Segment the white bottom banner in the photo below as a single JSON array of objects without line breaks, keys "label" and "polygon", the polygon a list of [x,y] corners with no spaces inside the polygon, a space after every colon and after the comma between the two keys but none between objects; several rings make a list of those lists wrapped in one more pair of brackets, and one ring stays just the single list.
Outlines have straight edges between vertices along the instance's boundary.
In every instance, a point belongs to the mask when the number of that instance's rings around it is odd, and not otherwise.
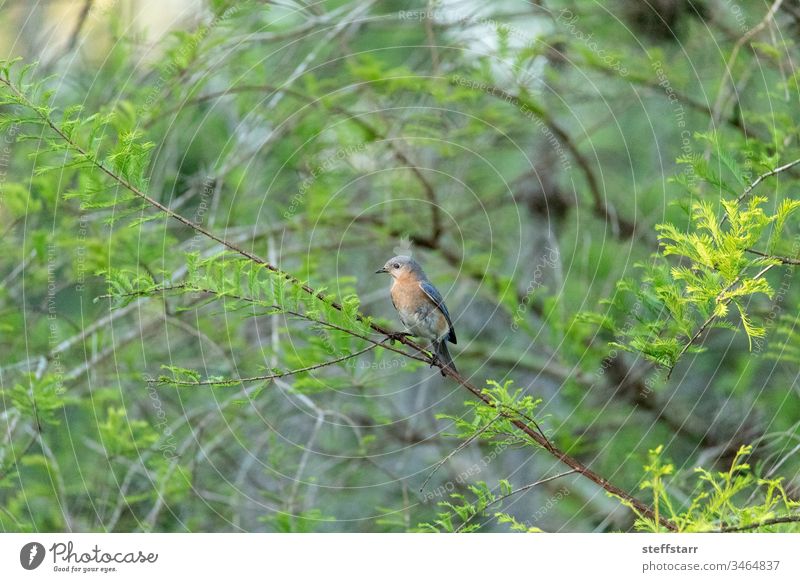
[{"label": "white bottom banner", "polygon": [[542,579],[563,580],[595,579],[612,580],[800,580],[800,534],[453,534],[0,534],[0,580],[34,580],[168,580],[186,580],[188,576],[199,576],[201,580],[224,578],[239,580],[243,578],[315,580],[486,580],[502,576],[528,580]]}]

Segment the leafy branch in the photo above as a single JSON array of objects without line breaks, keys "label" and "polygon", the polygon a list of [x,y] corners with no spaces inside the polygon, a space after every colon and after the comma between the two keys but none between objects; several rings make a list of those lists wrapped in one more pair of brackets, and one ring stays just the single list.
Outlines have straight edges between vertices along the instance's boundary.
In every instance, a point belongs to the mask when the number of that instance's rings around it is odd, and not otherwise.
[{"label": "leafy branch", "polygon": [[[657,225],[662,252],[648,265],[638,265],[645,270],[644,286],[626,279],[617,285],[618,295],[610,302],[623,313],[628,312],[621,299],[631,293],[636,299],[637,321],[620,330],[611,324],[619,339],[611,345],[641,355],[668,370],[668,378],[678,362],[688,351],[700,351],[696,344],[707,331],[713,327],[736,328],[728,319],[731,305],[736,307],[738,318],[752,348],[753,339],[765,337],[766,328],[754,321],[747,309],[747,303],[756,295],[773,296],[774,290],[764,275],[778,265],[794,265],[798,260],[776,254],[789,218],[800,208],[800,200],[786,199],[779,202],[773,214],[766,211],[767,198],[758,196],[752,197],[743,204],[744,196],[721,200],[722,218],[708,200],[693,202],[690,213],[691,227],[687,232],[670,223]],[[700,176],[728,191],[733,191],[719,176],[711,174],[705,161],[696,156],[686,159]],[[746,195],[764,178],[786,170],[798,162],[791,162],[762,175],[746,189]],[[766,239],[766,251],[758,251],[753,248],[762,238]],[[669,264],[668,257],[678,257],[678,264]],[[726,158],[733,171],[738,170],[734,161]]]},{"label": "leafy branch", "polygon": [[368,352],[376,348],[379,344],[372,344],[363,349],[357,351],[337,358],[300,368],[264,375],[239,378],[225,378],[191,381],[176,380],[165,376],[159,377],[159,383],[177,386],[229,386],[245,383],[265,381],[287,377],[327,367],[355,358]]},{"label": "leafy branch", "polygon": [[[22,106],[34,112],[34,117],[24,119],[25,123],[43,126],[52,131],[61,141],[63,148],[54,142],[49,143],[53,150],[71,154],[73,167],[95,168],[133,197],[247,260],[269,271],[282,281],[289,283],[302,292],[335,310],[341,312],[345,310],[345,306],[255,254],[232,243],[169,208],[148,194],[144,171],[147,166],[149,145],[140,143],[136,134],[121,135],[116,149],[103,160],[98,155],[102,137],[97,134],[106,127],[107,121],[92,116],[82,120],[77,109],[66,112],[60,124],[53,118],[53,107],[37,103],[35,99],[39,88],[25,85],[22,79],[30,68],[25,68],[18,82],[11,81],[10,63],[4,63],[0,68],[0,84],[6,87],[3,102]],[[590,469],[582,463],[557,447],[525,418],[509,410],[507,403],[480,389],[466,378],[448,367],[444,367],[431,357],[412,356],[400,350],[395,350],[407,357],[413,357],[440,367],[445,375],[455,381],[471,393],[481,402],[554,457],[621,500],[644,516],[655,517],[652,509]],[[422,354],[426,353],[421,345],[405,337],[399,336],[373,322],[354,309],[353,320],[388,338],[392,338]],[[85,147],[78,141],[77,133],[80,128],[89,130],[91,147]],[[364,335],[339,325],[340,331],[365,339]],[[661,524],[668,529],[675,529],[675,525],[660,517]],[[117,204],[117,197],[107,204]],[[46,102],[49,97],[46,93],[42,101]]]},{"label": "leafy branch", "polygon": [[[750,464],[744,461],[752,452],[752,446],[741,446],[735,455],[728,470],[716,472],[700,467],[695,469],[699,481],[684,512],[675,511],[677,504],[670,493],[671,485],[666,479],[674,474],[674,465],[663,460],[663,446],[649,451],[642,488],[651,489],[656,508],[664,507],[670,516],[670,521],[676,525],[681,532],[728,532],[752,530],[767,526],[800,522],[800,515],[793,514],[800,503],[790,500],[779,479],[756,478]],[[641,516],[637,523],[637,528],[644,531],[659,531],[660,527],[654,520]],[[737,501],[748,493],[751,498],[760,497],[762,502],[741,507]],[[774,515],[780,507],[787,515],[779,516]]]},{"label": "leafy branch", "polygon": [[773,525],[776,525],[792,523],[800,523],[800,515],[796,515],[794,516],[785,516],[769,519],[740,526],[729,526],[723,527],[717,530],[710,531],[709,533],[723,533],[734,532],[751,531],[755,529],[759,529]]}]

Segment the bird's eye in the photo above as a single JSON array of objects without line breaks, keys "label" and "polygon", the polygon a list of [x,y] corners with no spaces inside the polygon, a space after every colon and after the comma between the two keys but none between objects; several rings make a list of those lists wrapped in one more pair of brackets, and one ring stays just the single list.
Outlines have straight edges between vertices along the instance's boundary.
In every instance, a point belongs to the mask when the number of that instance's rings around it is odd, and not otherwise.
[{"label": "bird's eye", "polygon": [[393,266],[393,268],[398,269],[400,268],[400,264],[399,263],[395,263]]}]

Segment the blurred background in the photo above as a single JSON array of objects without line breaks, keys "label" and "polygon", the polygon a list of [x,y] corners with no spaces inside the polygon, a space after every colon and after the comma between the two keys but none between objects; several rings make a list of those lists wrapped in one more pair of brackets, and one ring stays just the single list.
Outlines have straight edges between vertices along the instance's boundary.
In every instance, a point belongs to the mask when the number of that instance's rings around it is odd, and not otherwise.
[{"label": "blurred background", "polygon": [[[72,105],[108,118],[108,128],[150,146],[142,183],[154,200],[336,297],[358,296],[361,311],[393,329],[401,329],[388,294],[389,279],[372,273],[397,253],[415,257],[445,297],[460,341],[451,350],[461,372],[479,386],[493,379],[541,400],[536,417],[553,441],[615,484],[638,495],[649,450],[661,445],[675,466],[669,494],[689,504],[698,482],[694,466],[726,471],[740,445],[754,445],[750,463],[759,478],[780,479],[791,499],[800,496],[796,319],[798,287],[793,265],[769,274],[776,294],[749,303],[767,333],[753,346],[737,320],[703,337],[703,352],[688,351],[668,378],[664,368],[613,344],[650,315],[627,289],[642,288],[660,247],[656,225],[667,222],[686,230],[692,200],[719,201],[724,187],[696,174],[694,160],[725,172],[720,144],[743,166],[741,190],[764,171],[747,161],[763,155],[789,162],[798,152],[797,2],[657,1],[352,2],[0,0],[0,56],[39,63],[25,80],[45,83],[39,94],[59,114]],[[0,217],[0,526],[6,531],[414,531],[450,509],[437,505],[481,482],[498,492],[503,479],[516,489],[567,470],[551,457],[516,440],[460,443],[453,418],[470,419],[469,393],[426,366],[385,349],[281,380],[218,386],[177,387],[153,382],[168,365],[206,377],[241,378],[312,365],[355,350],[353,341],[300,323],[186,295],[150,294],[120,302],[105,300],[109,270],[177,283],[187,276],[187,252],[203,259],[221,251],[218,245],[174,220],[122,221],[118,207],[80,204],[102,176],[65,163],[64,152],[48,150],[47,137],[17,141],[18,127],[4,126]],[[508,497],[474,519],[483,531],[507,531],[496,510],[544,531],[624,531],[633,528],[633,514],[587,479],[571,474]],[[795,170],[762,185],[764,197],[798,190]],[[3,115],[23,115],[14,105],[0,105]],[[798,255],[788,238],[781,254]]]}]

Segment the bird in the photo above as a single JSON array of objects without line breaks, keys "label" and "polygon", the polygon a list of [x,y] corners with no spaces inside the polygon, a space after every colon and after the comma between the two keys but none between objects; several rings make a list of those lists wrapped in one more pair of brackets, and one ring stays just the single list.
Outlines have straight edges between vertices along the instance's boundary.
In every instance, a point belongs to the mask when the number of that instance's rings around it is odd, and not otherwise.
[{"label": "bird", "polygon": [[[397,311],[401,321],[411,335],[429,340],[435,358],[433,363],[442,363],[453,371],[458,373],[447,347],[447,341],[457,344],[456,334],[448,310],[440,293],[429,280],[419,263],[409,256],[398,255],[388,260],[376,273],[388,273],[393,279],[390,291],[392,303]],[[446,375],[443,369],[442,376]]]}]

